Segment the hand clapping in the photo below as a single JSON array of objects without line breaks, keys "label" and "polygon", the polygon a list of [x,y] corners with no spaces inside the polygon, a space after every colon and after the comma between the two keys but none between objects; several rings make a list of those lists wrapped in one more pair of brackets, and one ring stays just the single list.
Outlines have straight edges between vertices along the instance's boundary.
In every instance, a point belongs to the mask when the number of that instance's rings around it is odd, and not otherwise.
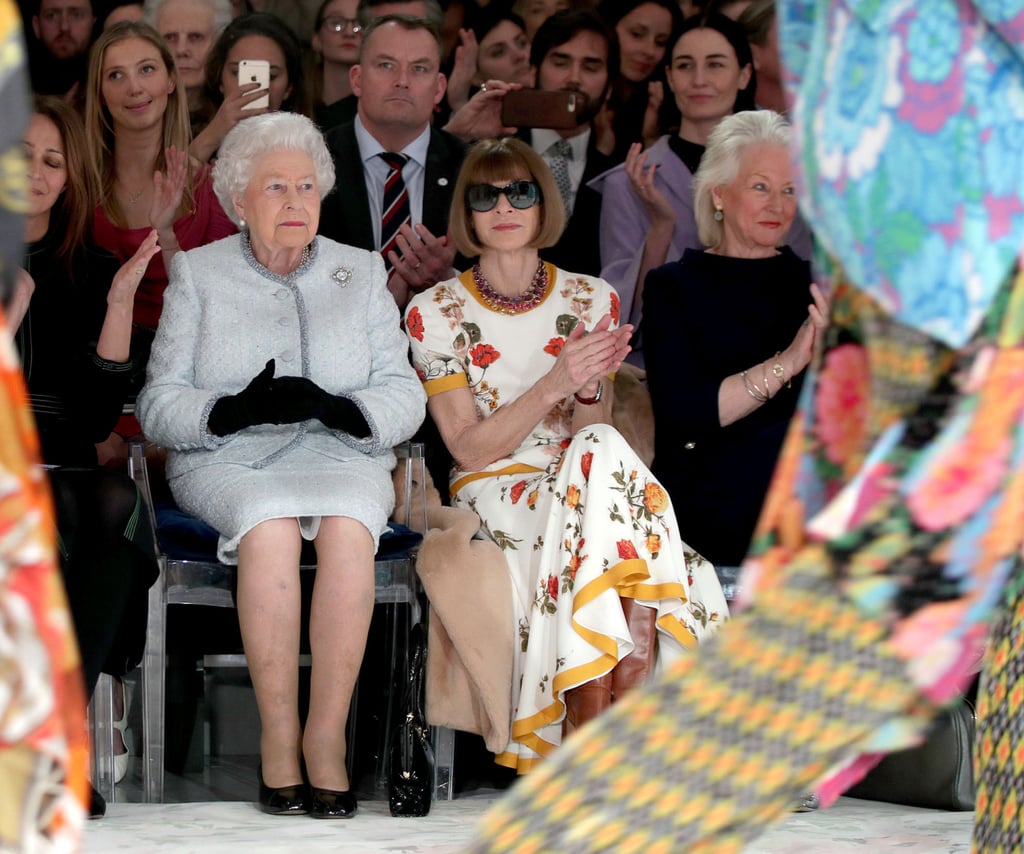
[{"label": "hand clapping", "polygon": [[630,351],[629,341],[634,328],[629,324],[615,329],[609,329],[613,318],[607,313],[595,325],[589,333],[582,322],[577,323],[568,337],[548,377],[560,396],[567,397],[578,392],[595,393],[598,384],[602,378],[616,371]]}]

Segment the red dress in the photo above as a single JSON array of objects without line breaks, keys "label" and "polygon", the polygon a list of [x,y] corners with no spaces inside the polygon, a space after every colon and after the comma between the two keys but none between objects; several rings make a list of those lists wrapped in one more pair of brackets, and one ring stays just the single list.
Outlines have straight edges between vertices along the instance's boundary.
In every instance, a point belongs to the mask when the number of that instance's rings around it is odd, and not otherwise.
[{"label": "red dress", "polygon": [[[205,166],[196,177],[193,209],[174,222],[174,230],[181,250],[189,250],[210,243],[237,232],[237,228],[227,216],[213,191],[211,169]],[[136,326],[151,331],[155,330],[162,310],[164,292],[168,283],[168,275],[161,252],[151,260],[136,294],[133,319]],[[99,205],[95,212],[94,239],[97,244],[115,254],[123,263],[132,257],[151,230],[150,226],[139,228],[123,228],[114,225]]]}]

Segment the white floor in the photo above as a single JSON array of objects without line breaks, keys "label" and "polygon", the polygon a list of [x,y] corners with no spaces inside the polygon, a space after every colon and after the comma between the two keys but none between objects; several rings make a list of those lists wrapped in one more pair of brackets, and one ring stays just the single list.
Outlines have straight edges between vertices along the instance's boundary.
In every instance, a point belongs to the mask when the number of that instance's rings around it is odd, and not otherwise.
[{"label": "white floor", "polygon": [[[344,821],[317,821],[302,817],[279,818],[263,815],[252,804],[241,802],[158,804],[121,803],[111,805],[106,818],[86,824],[83,852],[177,852],[243,851],[247,854],[318,851],[361,852],[391,852],[395,854],[448,854],[459,851],[472,836],[476,821],[496,796],[485,793],[434,805],[429,817],[392,819],[383,800],[362,802],[357,817]],[[902,854],[942,852],[968,854],[973,813],[938,812],[844,798],[829,810],[790,815],[781,826],[770,830],[747,851],[768,854],[826,854],[895,852]]]}]

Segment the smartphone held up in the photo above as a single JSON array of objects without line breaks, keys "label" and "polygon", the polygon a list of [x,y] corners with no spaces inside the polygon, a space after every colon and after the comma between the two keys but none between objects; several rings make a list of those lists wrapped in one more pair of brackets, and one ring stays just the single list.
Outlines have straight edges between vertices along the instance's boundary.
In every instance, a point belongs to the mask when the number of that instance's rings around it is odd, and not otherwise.
[{"label": "smartphone held up", "polygon": [[264,96],[253,101],[242,108],[247,110],[264,109],[269,108],[270,67],[268,60],[248,60],[244,59],[239,61],[238,68],[238,80],[240,87],[252,83],[259,83],[259,91],[265,92]]},{"label": "smartphone held up", "polygon": [[501,121],[504,125],[512,127],[545,128],[564,130],[576,128],[585,114],[586,95],[578,92],[556,91],[548,91],[533,89],[519,89],[506,92],[503,97]]}]

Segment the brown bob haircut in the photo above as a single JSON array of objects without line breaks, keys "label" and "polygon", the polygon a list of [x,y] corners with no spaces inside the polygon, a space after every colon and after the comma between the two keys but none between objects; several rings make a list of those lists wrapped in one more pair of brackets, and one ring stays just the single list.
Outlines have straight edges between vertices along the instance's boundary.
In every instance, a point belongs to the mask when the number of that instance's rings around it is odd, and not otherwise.
[{"label": "brown bob haircut", "polygon": [[477,240],[467,199],[467,191],[470,186],[481,184],[501,184],[516,180],[535,180],[540,189],[540,221],[537,233],[528,245],[532,248],[547,248],[557,243],[564,229],[566,217],[562,198],[551,172],[539,154],[523,141],[510,138],[480,140],[471,148],[463,163],[454,192],[449,224],[457,249],[466,257],[478,257],[485,248]]}]

